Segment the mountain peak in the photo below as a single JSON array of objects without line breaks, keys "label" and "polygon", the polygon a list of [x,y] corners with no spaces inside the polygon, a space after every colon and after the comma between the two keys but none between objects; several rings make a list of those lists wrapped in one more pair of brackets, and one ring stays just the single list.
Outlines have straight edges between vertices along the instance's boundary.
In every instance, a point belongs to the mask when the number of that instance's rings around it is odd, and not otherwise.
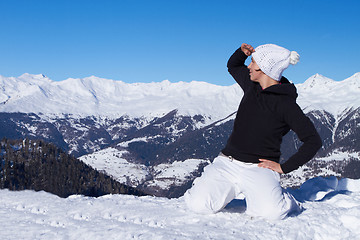
[{"label": "mountain peak", "polygon": [[48,78],[48,77],[43,74],[33,74],[25,73],[18,77],[18,79],[22,81],[27,82],[38,84],[49,83],[53,81]]},{"label": "mountain peak", "polygon": [[350,77],[342,81],[345,83],[352,86],[360,88],[360,72],[359,72],[357,73],[356,73]]},{"label": "mountain peak", "polygon": [[331,88],[336,84],[336,81],[333,80],[322,75],[317,73],[306,80],[303,84],[299,84],[300,87],[304,90],[308,90],[322,88],[324,87]]},{"label": "mountain peak", "polygon": [[18,77],[21,78],[34,78],[39,79],[46,78],[48,77],[43,74],[35,74],[25,73],[20,76]]}]

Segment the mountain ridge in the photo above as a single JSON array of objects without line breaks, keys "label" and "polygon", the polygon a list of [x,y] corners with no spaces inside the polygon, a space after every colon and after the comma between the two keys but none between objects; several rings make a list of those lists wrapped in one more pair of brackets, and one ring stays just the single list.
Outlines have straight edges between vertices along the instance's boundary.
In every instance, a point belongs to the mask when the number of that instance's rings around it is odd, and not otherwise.
[{"label": "mountain ridge", "polygon": [[[236,110],[243,94],[241,88],[236,84],[224,87],[201,82],[186,82],[172,83],[165,81],[158,83],[143,83],[129,84],[93,77],[81,79],[70,79],[64,83],[52,82],[42,75],[30,76],[25,74],[21,80],[10,78],[9,82],[0,77],[0,98],[5,95],[9,97],[0,104],[0,136],[15,139],[42,139],[55,144],[88,164],[105,171],[120,181],[150,194],[171,197],[181,196],[194,178],[200,174],[202,168],[216,156],[225,144],[231,132]],[[360,177],[360,147],[357,141],[360,137],[359,123],[360,109],[358,85],[360,74],[356,74],[338,83],[320,75],[311,76],[303,85],[298,84],[298,103],[313,122],[323,141],[323,147],[311,162],[293,174],[286,175],[283,183],[287,186],[299,186],[303,180],[316,176]],[[302,144],[291,131],[283,140],[281,161],[286,161]],[[28,82],[23,80],[32,77]],[[16,92],[20,88],[24,92]],[[100,159],[100,163],[94,160]]]},{"label": "mountain ridge", "polygon": [[[68,79],[60,82],[48,81],[48,78],[42,77],[43,81],[39,83],[40,75],[33,75],[25,74],[18,78],[7,78],[0,76],[0,112],[10,112],[41,113],[45,115],[62,114],[71,114],[85,116],[100,115],[108,117],[114,116],[114,118],[125,115],[137,117],[143,116],[156,117],[160,117],[175,109],[186,115],[194,115],[198,114],[207,115],[212,112],[211,116],[214,121],[221,118],[223,115],[230,114],[236,107],[237,103],[233,101],[232,96],[241,94],[240,88],[235,85],[231,86],[218,86],[203,82],[194,82],[186,83],[184,82],[172,83],[166,80],[158,83],[138,83],[128,84],[123,82],[99,78],[94,76],[81,79]],[[41,102],[44,104],[32,105],[33,102]],[[26,77],[28,81],[23,81]],[[217,110],[214,106],[218,105]]]},{"label": "mountain ridge", "polygon": [[[108,117],[126,115],[137,117],[147,115],[154,117],[160,117],[175,109],[184,115],[194,115],[198,114],[207,115],[212,112],[210,117],[215,121],[237,110],[239,100],[242,96],[242,91],[237,84],[226,86],[219,86],[204,82],[182,82],[172,83],[167,80],[161,82],[145,83],[128,83],[92,76],[84,78],[69,78],[62,81],[56,82],[41,74],[35,75],[25,73],[17,78],[0,76],[0,112],[18,112],[52,114],[56,113],[79,114],[83,116],[100,115]],[[323,102],[329,102],[338,105],[346,105],[355,108],[360,106],[360,101],[352,96],[348,96],[347,92],[360,93],[360,72],[342,81],[336,81],[318,74],[311,76],[303,84],[296,84],[299,95],[298,103],[303,109],[307,109],[311,105],[317,104],[316,108],[328,111],[335,115],[339,114],[337,109],[333,109]],[[28,103],[35,101],[43,102],[44,104],[35,106]],[[129,105],[136,106],[136,110],[130,107]],[[317,102],[316,98],[322,100]]]}]

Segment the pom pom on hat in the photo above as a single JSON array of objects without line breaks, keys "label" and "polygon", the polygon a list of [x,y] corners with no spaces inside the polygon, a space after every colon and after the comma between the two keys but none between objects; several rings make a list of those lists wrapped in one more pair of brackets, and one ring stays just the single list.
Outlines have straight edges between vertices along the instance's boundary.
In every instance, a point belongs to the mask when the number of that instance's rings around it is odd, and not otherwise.
[{"label": "pom pom on hat", "polygon": [[254,53],[252,53],[252,57],[263,72],[267,75],[275,80],[279,81],[281,79],[283,71],[291,64],[294,65],[299,62],[300,57],[298,53],[294,51],[290,51],[284,48],[274,44],[264,44],[266,45],[261,45],[256,48]]},{"label": "pom pom on hat", "polygon": [[298,63],[300,58],[299,54],[295,51],[291,51],[290,56],[290,61],[289,63],[293,65],[297,64]]}]

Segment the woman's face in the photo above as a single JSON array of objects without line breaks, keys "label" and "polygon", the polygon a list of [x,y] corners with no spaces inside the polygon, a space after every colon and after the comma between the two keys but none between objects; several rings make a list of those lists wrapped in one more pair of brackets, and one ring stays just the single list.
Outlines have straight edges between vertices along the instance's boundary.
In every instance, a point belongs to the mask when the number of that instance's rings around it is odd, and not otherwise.
[{"label": "woman's face", "polygon": [[260,78],[264,73],[262,72],[257,64],[253,58],[252,59],[252,60],[248,67],[250,76],[250,79],[255,82],[258,82]]}]

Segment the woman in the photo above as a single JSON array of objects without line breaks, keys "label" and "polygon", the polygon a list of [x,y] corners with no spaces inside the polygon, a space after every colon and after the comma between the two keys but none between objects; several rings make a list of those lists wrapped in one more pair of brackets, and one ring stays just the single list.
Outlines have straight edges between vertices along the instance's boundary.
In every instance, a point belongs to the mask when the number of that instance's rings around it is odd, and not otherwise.
[{"label": "woman", "polygon": [[[282,189],[280,185],[280,174],[291,172],[309,161],[316,153],[322,145],[321,140],[311,121],[307,118],[296,102],[297,95],[295,86],[282,76],[283,71],[291,64],[296,64],[299,60],[299,55],[295,52],[273,44],[261,45],[255,49],[250,45],[244,43],[230,58],[227,65],[230,73],[244,91],[244,95],[239,106],[235,120],[233,130],[225,147],[217,158],[205,168],[201,177],[195,179],[193,187],[185,193],[185,200],[189,208],[196,212],[203,213],[214,213],[219,211],[240,194],[244,194],[247,206],[247,214],[254,216],[260,216],[271,219],[284,219],[289,213],[301,211],[299,205],[293,197]],[[281,139],[291,128],[303,143],[296,153],[284,163],[279,164]],[[246,58],[252,55],[252,60],[248,67],[244,65]]]}]

